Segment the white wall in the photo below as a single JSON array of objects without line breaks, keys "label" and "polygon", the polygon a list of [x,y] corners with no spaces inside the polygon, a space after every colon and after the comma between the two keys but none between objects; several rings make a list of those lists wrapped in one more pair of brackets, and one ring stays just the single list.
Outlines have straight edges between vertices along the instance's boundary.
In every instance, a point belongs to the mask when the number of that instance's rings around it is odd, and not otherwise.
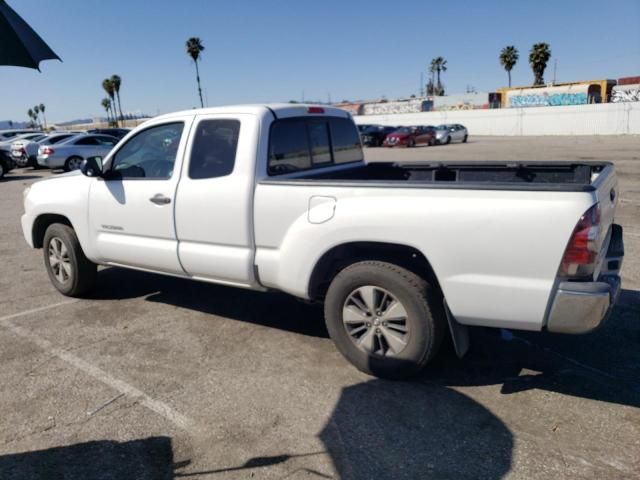
[{"label": "white wall", "polygon": [[548,107],[513,108],[461,111],[441,111],[405,114],[369,115],[353,117],[358,124],[375,124],[408,126],[415,125],[435,125],[447,123],[459,123],[465,125],[472,135],[497,135],[501,136],[540,135],[603,135],[640,134],[640,102]]}]

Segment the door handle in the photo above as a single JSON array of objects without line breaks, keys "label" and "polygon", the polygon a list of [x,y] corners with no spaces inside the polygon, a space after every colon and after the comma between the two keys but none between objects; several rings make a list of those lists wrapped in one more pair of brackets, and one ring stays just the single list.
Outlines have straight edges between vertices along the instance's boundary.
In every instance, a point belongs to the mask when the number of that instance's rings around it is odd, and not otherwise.
[{"label": "door handle", "polygon": [[148,199],[153,203],[159,205],[165,205],[171,203],[171,199],[159,193]]}]

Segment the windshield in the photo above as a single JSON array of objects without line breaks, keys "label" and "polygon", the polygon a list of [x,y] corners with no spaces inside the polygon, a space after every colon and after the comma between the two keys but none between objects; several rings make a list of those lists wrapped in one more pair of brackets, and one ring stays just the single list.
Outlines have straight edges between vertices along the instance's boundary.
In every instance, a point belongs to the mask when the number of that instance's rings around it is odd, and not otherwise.
[{"label": "windshield", "polygon": [[411,129],[408,127],[397,128],[393,133],[399,134],[397,133],[411,133]]}]

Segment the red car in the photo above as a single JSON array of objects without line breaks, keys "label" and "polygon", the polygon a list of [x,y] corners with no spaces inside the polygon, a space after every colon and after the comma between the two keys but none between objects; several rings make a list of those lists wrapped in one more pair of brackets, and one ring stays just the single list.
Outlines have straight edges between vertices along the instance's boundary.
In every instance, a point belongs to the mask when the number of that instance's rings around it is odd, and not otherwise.
[{"label": "red car", "polygon": [[412,127],[402,127],[389,134],[385,139],[383,145],[387,147],[401,146],[412,147],[422,144],[431,146],[435,144],[436,129],[432,126],[414,126]]}]

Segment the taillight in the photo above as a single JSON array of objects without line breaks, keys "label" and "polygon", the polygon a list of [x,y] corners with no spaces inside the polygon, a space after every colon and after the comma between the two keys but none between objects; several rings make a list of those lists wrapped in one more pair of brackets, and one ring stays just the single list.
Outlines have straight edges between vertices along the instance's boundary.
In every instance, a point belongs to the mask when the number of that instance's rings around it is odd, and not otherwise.
[{"label": "taillight", "polygon": [[46,155],[50,155],[54,153],[54,149],[50,147],[44,147],[42,150],[42,154]]},{"label": "taillight", "polygon": [[307,113],[318,114],[324,114],[325,112],[324,108],[320,107],[312,106],[307,108]]},{"label": "taillight", "polygon": [[573,232],[564,254],[560,268],[560,275],[567,277],[579,277],[591,275],[595,267],[595,263],[597,259],[597,242],[600,232],[600,206],[598,202],[583,214],[577,224]]}]

